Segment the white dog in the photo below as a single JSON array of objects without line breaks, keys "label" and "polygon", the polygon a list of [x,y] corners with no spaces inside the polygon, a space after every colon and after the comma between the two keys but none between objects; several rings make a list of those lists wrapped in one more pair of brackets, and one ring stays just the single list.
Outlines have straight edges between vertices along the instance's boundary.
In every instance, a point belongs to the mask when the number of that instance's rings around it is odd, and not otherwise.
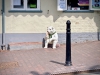
[{"label": "white dog", "polygon": [[47,48],[49,43],[52,44],[53,44],[53,49],[55,49],[58,42],[58,35],[54,28],[51,26],[49,27],[47,27],[47,31],[45,39],[45,47],[43,48]]}]

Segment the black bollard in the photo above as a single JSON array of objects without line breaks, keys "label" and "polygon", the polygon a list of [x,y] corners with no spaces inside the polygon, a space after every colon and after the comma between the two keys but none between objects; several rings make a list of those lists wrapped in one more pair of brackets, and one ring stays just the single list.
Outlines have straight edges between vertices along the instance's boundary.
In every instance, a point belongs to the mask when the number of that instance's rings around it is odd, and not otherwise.
[{"label": "black bollard", "polygon": [[71,29],[70,28],[71,22],[68,20],[66,23],[66,57],[65,66],[71,66],[72,65],[71,58]]}]

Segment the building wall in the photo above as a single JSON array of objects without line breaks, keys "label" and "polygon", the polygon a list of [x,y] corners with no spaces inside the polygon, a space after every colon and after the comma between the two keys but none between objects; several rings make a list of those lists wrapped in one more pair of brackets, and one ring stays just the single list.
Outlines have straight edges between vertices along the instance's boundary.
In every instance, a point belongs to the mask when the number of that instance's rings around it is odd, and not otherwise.
[{"label": "building wall", "polygon": [[[69,20],[71,21],[71,26],[72,38],[72,42],[76,42],[93,41],[98,40],[99,36],[100,28],[100,13],[96,11],[97,12],[91,13],[66,13],[59,11],[57,11],[57,0],[41,0],[41,10],[44,12],[40,13],[26,13],[28,12],[22,13],[16,13],[8,12],[11,8],[11,2],[8,0],[4,0],[6,1],[5,3],[6,7],[5,5],[6,12],[5,21],[6,38],[6,43],[13,42],[20,42],[25,41],[23,42],[32,41],[41,41],[42,39],[45,35],[46,30],[47,26],[51,26],[50,25],[54,26],[56,30],[59,34],[59,40],[61,43],[65,43],[66,37],[66,21]],[[19,39],[20,38],[22,39]]]}]

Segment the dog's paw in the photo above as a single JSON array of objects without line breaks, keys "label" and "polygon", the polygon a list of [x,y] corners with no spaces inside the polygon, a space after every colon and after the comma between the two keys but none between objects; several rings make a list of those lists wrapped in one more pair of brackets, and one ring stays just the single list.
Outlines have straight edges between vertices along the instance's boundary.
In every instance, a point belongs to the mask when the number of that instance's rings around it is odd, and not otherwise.
[{"label": "dog's paw", "polygon": [[56,49],[56,47],[53,47],[53,49]]},{"label": "dog's paw", "polygon": [[48,47],[43,47],[46,48]]}]

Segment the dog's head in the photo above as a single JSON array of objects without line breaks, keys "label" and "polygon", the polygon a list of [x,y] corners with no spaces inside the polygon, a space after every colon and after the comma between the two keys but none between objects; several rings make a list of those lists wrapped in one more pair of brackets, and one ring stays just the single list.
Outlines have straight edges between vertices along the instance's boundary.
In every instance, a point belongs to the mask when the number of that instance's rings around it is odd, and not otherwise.
[{"label": "dog's head", "polygon": [[50,27],[47,27],[47,32],[50,34],[52,34],[56,32],[54,28],[52,26],[48,26]]}]

